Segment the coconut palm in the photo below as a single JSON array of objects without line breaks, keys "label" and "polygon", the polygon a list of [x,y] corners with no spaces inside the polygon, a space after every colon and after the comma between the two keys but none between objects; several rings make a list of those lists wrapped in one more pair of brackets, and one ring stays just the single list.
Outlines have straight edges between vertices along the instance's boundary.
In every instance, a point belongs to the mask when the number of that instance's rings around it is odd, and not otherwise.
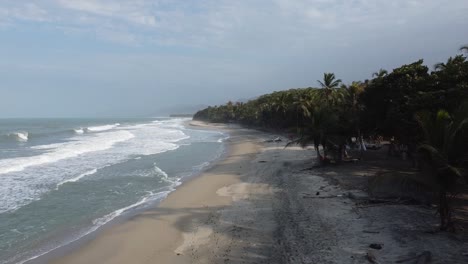
[{"label": "coconut palm", "polygon": [[[311,144],[313,144],[317,154],[317,157],[321,163],[326,160],[327,154],[327,134],[332,126],[338,122],[338,117],[336,113],[329,111],[329,108],[321,106],[315,106],[312,110],[308,120],[300,134],[298,138],[288,143],[286,146],[287,147],[294,144],[299,145],[304,148]],[[323,156],[320,152],[320,144],[322,146]]]},{"label": "coconut palm", "polygon": [[441,71],[445,70],[449,67],[455,64],[456,64],[461,58],[463,62],[464,60],[463,56],[459,55],[454,58],[450,57],[449,57],[446,63],[443,63],[441,62],[434,65],[434,69],[437,71]]},{"label": "coconut palm", "polygon": [[321,87],[327,89],[331,89],[338,88],[342,82],[341,79],[336,79],[335,74],[333,73],[324,73],[323,80],[323,82],[319,80],[317,80]]},{"label": "coconut palm", "polygon": [[426,169],[423,172],[429,176],[426,181],[433,191],[437,192],[439,197],[439,202],[438,211],[440,215],[440,230],[447,230],[453,226],[451,215],[450,198],[457,193],[457,190],[463,180],[463,177],[458,167],[467,158],[468,150],[468,105],[464,104],[455,114],[451,115],[446,110],[439,110],[435,115],[429,112],[421,112],[417,114],[417,118],[426,140],[418,147],[418,153],[421,160]]},{"label": "coconut palm", "polygon": [[359,98],[364,91],[366,85],[361,82],[351,82],[353,83],[346,88],[347,94],[349,111],[348,112],[350,117],[354,132],[356,133],[357,138],[360,145],[360,153],[362,158],[364,148],[362,147],[364,143],[361,134],[361,130],[359,126],[360,121],[359,116],[362,107],[359,103]]},{"label": "coconut palm", "polygon": [[316,81],[320,84],[320,85],[322,89],[315,94],[314,96],[315,96],[314,100],[319,101],[324,101],[328,107],[329,106],[334,105],[336,102],[341,100],[343,95],[339,93],[339,89],[342,82],[341,79],[336,79],[335,74],[333,73],[324,73],[323,80],[323,82],[319,80]]},{"label": "coconut palm", "polygon": [[434,65],[434,70],[439,71],[441,71],[445,69],[446,68],[446,64],[441,62],[437,63]]},{"label": "coconut palm", "polygon": [[384,69],[380,69],[378,72],[374,72],[372,75],[372,77],[381,78],[382,78],[388,74],[388,71]]}]

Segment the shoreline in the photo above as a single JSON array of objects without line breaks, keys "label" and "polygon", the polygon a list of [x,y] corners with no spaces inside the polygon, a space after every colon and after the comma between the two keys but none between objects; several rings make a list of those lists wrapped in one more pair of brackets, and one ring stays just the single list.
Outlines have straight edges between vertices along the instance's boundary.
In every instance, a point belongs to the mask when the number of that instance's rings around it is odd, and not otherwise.
[{"label": "shoreline", "polygon": [[[232,142],[225,142],[223,153],[208,166],[197,173],[188,177],[182,179],[180,184],[164,198],[151,204],[142,209],[138,209],[130,215],[119,217],[115,219],[89,234],[75,241],[51,251],[37,258],[26,262],[26,264],[43,263],[130,263],[128,258],[125,262],[120,258],[117,262],[110,260],[106,262],[105,257],[98,253],[108,250],[102,250],[101,246],[107,249],[107,245],[112,243],[115,238],[112,234],[128,228],[133,228],[140,229],[139,226],[146,230],[148,225],[154,227],[152,221],[146,219],[149,214],[158,213],[169,208],[176,209],[180,209],[180,195],[184,198],[188,198],[187,201],[192,200],[191,194],[196,185],[201,185],[206,186],[206,180],[200,179],[209,174],[212,169],[227,161],[231,156],[240,155],[238,151],[233,150]],[[181,239],[185,235],[176,231],[160,221],[156,225],[156,229],[161,231],[158,237],[164,236],[164,243],[160,243],[161,247],[165,247],[169,240],[171,240],[170,244],[174,244],[176,240],[182,244],[167,255],[182,256],[181,253],[174,253],[183,251],[181,247],[184,243]],[[216,126],[197,124],[188,121],[185,125],[187,129],[198,129],[219,131],[228,135],[228,141],[230,137],[229,128],[222,125]],[[236,181],[235,177],[225,177],[218,182],[214,192],[215,196],[219,186],[224,186],[228,183],[232,183]],[[225,206],[229,205],[229,199],[225,198],[218,202],[211,203],[212,206]],[[134,254],[130,254],[132,262],[137,261]],[[137,229],[138,237],[141,237],[142,233]],[[127,240],[130,238],[126,235],[123,240]],[[172,256],[166,256],[169,260]],[[135,221],[140,224],[134,225]],[[204,204],[211,204],[204,201]],[[168,216],[173,220],[172,216]]]},{"label": "shoreline", "polygon": [[[466,263],[467,236],[463,233],[456,235],[428,232],[437,225],[437,219],[432,209],[422,205],[392,204],[373,205],[365,204],[370,195],[365,191],[367,182],[377,171],[388,167],[389,161],[380,158],[378,152],[368,152],[367,159],[360,162],[341,166],[315,167],[316,152],[311,148],[289,147],[284,149],[285,142],[274,142],[267,140],[277,136],[269,133],[246,129],[232,125],[193,123],[198,127],[232,131],[226,143],[226,155],[198,176],[190,179],[182,184],[157,206],[108,228],[91,240],[62,256],[58,256],[47,263],[62,264],[101,263],[105,264],[136,263],[246,263],[250,264],[259,263],[393,263],[404,260],[418,260],[429,255],[435,263]],[[370,245],[380,245],[380,249],[374,249]]]},{"label": "shoreline", "polygon": [[[118,210],[123,210],[123,212],[104,224],[96,227],[94,230],[90,229],[77,237],[71,237],[68,242],[58,246],[52,246],[51,249],[45,249],[45,252],[27,258],[18,263],[29,264],[39,264],[50,263],[50,261],[66,256],[79,249],[91,241],[95,239],[105,231],[117,225],[122,224],[147,211],[158,207],[165,198],[187,182],[192,180],[194,178],[198,177],[221,161],[225,158],[229,150],[228,144],[224,144],[224,141],[230,137],[227,129],[219,129],[211,126],[205,127],[201,127],[190,124],[192,120],[188,120],[182,123],[185,129],[212,131],[218,131],[227,137],[222,139],[223,146],[218,156],[214,159],[206,162],[208,165],[201,164],[201,168],[196,170],[193,174],[185,176],[179,179],[178,183],[170,190],[162,192],[156,194],[158,198],[152,198],[145,202],[140,201],[134,204],[128,206],[128,209],[122,208]],[[146,198],[142,198],[144,201]]]}]

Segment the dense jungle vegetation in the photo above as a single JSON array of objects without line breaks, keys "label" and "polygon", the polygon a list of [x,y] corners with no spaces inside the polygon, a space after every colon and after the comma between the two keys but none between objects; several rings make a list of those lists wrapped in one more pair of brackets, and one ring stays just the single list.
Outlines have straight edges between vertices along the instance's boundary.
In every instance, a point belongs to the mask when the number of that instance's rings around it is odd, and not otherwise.
[{"label": "dense jungle vegetation", "polygon": [[262,128],[295,134],[290,144],[313,145],[321,161],[326,162],[330,160],[341,161],[345,155],[346,146],[354,144],[362,149],[362,145],[371,138],[383,137],[404,146],[408,155],[421,170],[425,170],[438,183],[431,188],[438,194],[441,229],[449,229],[451,222],[448,200],[465,181],[465,172],[468,167],[468,61],[465,55],[468,51],[468,45],[460,49],[462,54],[451,57],[445,62],[436,64],[432,72],[421,60],[396,68],[389,72],[381,69],[373,74],[370,80],[356,81],[346,85],[332,73],[324,73],[323,80],[317,80],[319,87],[300,88],[274,92],[246,102],[229,102],[223,105],[209,107],[196,113],[193,119],[211,122],[232,122],[255,128]]}]

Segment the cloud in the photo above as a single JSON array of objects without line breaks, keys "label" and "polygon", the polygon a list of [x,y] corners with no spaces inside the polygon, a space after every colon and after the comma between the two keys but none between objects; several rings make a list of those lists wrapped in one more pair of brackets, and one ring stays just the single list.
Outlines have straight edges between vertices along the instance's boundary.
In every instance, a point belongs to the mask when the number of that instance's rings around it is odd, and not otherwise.
[{"label": "cloud", "polygon": [[149,14],[147,10],[150,10],[149,3],[138,1],[109,1],[87,0],[57,0],[57,4],[64,9],[79,12],[90,14],[107,18],[112,18],[118,20],[123,20],[133,24],[147,26],[156,26],[156,20],[154,15]]},{"label": "cloud", "polygon": [[242,1],[222,0],[199,0],[195,1],[175,0],[42,0],[23,0],[0,5],[0,26],[7,24],[15,26],[15,22],[28,21],[53,23],[54,28],[60,28],[68,32],[88,32],[86,36],[95,36],[99,39],[126,45],[155,45],[181,47],[229,49],[245,49],[255,43],[259,46],[265,46],[267,50],[274,47],[279,48],[303,47],[310,42],[321,42],[328,36],[339,35],[344,39],[353,34],[370,34],[384,30],[392,31],[407,26],[420,26],[424,24],[436,24],[444,20],[448,24],[464,20],[468,11],[468,3],[464,0],[452,0],[449,5],[436,0],[396,0],[392,1],[378,0],[358,0],[354,1],[332,0],[246,0]]},{"label": "cloud", "polygon": [[16,5],[12,5],[0,6],[0,23],[10,23],[15,20],[24,21],[45,22],[51,20],[48,16],[48,12],[44,9],[31,2],[25,2]]},{"label": "cloud", "polygon": [[[44,96],[44,102],[30,104],[40,109],[42,105],[53,104],[58,101],[73,105],[81,98],[81,105],[89,106],[87,100],[94,100],[94,106],[79,107],[91,115],[104,106],[109,108],[109,113],[130,113],[133,108],[140,109],[173,104],[184,100],[188,103],[196,100],[212,103],[251,97],[274,90],[314,85],[324,72],[333,72],[346,82],[370,77],[371,73],[380,68],[391,69],[424,57],[430,66],[457,52],[458,47],[467,42],[466,36],[468,5],[467,0],[451,0],[450,4],[437,0],[183,0],[30,0],[0,1],[0,33],[3,37],[0,43],[0,70],[3,74],[2,83],[5,104],[0,103],[0,115],[31,115],[20,107],[1,107],[12,101],[8,90],[20,91],[28,98],[32,98],[30,91]],[[127,109],[122,108],[120,102],[133,100]],[[45,115],[58,112],[53,108]]]}]

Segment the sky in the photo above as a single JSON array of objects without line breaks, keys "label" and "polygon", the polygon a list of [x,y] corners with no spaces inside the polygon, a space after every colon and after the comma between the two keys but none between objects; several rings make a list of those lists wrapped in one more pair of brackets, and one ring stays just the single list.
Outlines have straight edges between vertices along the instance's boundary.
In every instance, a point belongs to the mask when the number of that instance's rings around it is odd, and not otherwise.
[{"label": "sky", "polygon": [[462,0],[228,0],[0,0],[0,118],[30,117],[99,117],[156,116],[179,111],[189,106],[220,104],[230,100],[249,99],[265,93],[292,88],[316,86],[324,72],[333,72],[346,83],[370,78],[372,74],[382,68],[390,70],[423,58],[429,67],[459,53],[458,48],[468,43],[468,1]]}]

